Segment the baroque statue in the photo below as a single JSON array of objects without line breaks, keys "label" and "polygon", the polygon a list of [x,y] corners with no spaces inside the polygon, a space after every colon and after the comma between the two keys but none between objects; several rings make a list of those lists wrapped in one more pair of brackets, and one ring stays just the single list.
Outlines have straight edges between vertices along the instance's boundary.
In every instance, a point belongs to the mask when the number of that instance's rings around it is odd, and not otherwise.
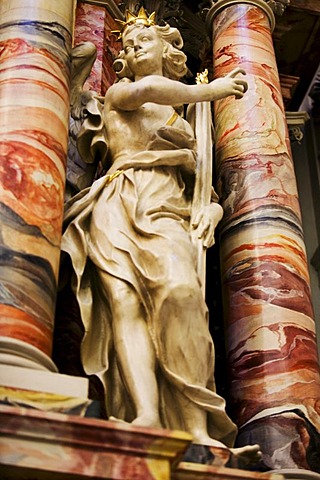
[{"label": "baroque statue", "polygon": [[104,162],[108,172],[67,202],[62,248],[70,256],[73,268],[73,286],[79,305],[85,331],[81,351],[83,365],[87,374],[98,376],[104,386],[107,418],[146,427],[182,430],[192,434],[194,443],[228,448],[241,457],[259,458],[259,445],[232,449],[238,429],[225,412],[225,401],[215,392],[214,369],[214,346],[208,327],[207,309],[201,288],[201,281],[197,273],[195,247],[191,239],[191,231],[196,231],[206,248],[214,244],[214,231],[223,214],[222,208],[215,200],[193,216],[191,211],[196,164],[196,146],[192,126],[177,112],[182,105],[215,100],[230,96],[240,99],[248,88],[241,69],[236,69],[225,77],[199,85],[188,85],[179,81],[186,73],[186,58],[182,50],[182,39],[178,29],[156,25],[153,13],[149,17],[142,7],[137,16],[127,11],[125,21],[120,23],[120,35],[123,47],[114,65],[118,78],[105,95],[100,124],[88,115],[78,136],[78,147],[82,158],[91,161],[96,138],[104,138]]}]

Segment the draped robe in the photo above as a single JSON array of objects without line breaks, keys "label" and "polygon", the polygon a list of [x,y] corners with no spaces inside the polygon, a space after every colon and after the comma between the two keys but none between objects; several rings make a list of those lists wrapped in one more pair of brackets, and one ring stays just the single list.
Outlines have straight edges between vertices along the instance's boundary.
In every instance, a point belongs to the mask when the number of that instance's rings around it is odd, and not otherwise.
[{"label": "draped robe", "polygon": [[190,237],[191,192],[196,160],[194,139],[184,126],[185,121],[179,118],[175,125],[166,125],[157,131],[145,150],[130,157],[122,156],[114,162],[105,176],[95,181],[92,186],[81,192],[67,204],[65,214],[65,228],[61,248],[70,255],[74,271],[73,286],[79,305],[85,331],[81,350],[83,366],[87,374],[95,374],[100,378],[105,388],[107,414],[132,422],[135,413],[121,376],[113,341],[112,314],[106,293],[102,289],[97,272],[100,270],[125,282],[132,287],[143,308],[144,316],[156,356],[161,421],[166,428],[185,430],[184,421],[175,401],[175,392],[180,392],[186,399],[207,412],[209,435],[229,446],[233,444],[236,433],[236,427],[225,412],[225,401],[215,392],[214,371],[214,349],[208,326],[208,313],[201,291],[200,281],[196,272],[196,253]]}]

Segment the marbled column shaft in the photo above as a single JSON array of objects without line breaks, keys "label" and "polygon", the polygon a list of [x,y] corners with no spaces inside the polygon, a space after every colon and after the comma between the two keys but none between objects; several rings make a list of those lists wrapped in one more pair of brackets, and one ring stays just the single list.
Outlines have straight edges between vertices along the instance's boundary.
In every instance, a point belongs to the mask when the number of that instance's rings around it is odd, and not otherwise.
[{"label": "marbled column shaft", "polygon": [[103,85],[103,81],[102,76],[103,68],[102,66],[105,47],[104,32],[104,28],[106,13],[106,8],[98,6],[87,4],[84,1],[77,4],[76,12],[76,16],[74,38],[74,45],[89,41],[95,45],[97,49],[97,57],[85,85],[85,89],[92,90],[102,95]]},{"label": "marbled column shaft", "polygon": [[74,44],[77,45],[83,42],[91,41],[97,47],[97,58],[95,62],[90,75],[85,84],[85,89],[92,90],[99,94],[104,95],[109,86],[113,84],[116,78],[112,65],[114,60],[118,54],[120,47],[120,42],[116,42],[116,36],[110,33],[118,28],[114,20],[111,16],[106,7],[96,6],[82,2],[77,5],[76,14],[75,31]]},{"label": "marbled column shaft", "polygon": [[112,30],[117,30],[118,27],[115,21],[109,12],[107,11],[105,22],[105,40],[106,44],[105,49],[103,63],[103,86],[102,93],[104,94],[107,89],[115,82],[116,76],[113,67],[113,62],[118,55],[122,46],[121,41],[118,41],[116,35],[112,34]]},{"label": "marbled column shaft", "polygon": [[63,209],[66,155],[68,134],[70,63],[74,9],[74,0],[57,0],[50,2],[43,0],[1,0],[0,7],[1,32],[0,101],[0,181],[1,185],[0,198],[0,246],[1,265],[0,270],[0,334],[3,347],[0,351],[15,356],[16,348],[21,348],[22,355],[38,363],[43,361],[47,368],[55,368],[50,359],[57,283],[60,253],[60,243]]},{"label": "marbled column shaft", "polygon": [[238,66],[245,70],[249,88],[242,100],[229,97],[215,103],[216,159],[220,193],[225,213],[221,233],[221,262],[227,334],[228,361],[231,373],[231,396],[236,421],[240,427],[255,419],[290,410],[299,410],[320,432],[320,391],[319,372],[309,280],[294,170],[268,16],[266,12],[270,7],[261,8],[262,1],[234,2],[217,11],[213,21],[214,71],[216,78],[225,75]]}]

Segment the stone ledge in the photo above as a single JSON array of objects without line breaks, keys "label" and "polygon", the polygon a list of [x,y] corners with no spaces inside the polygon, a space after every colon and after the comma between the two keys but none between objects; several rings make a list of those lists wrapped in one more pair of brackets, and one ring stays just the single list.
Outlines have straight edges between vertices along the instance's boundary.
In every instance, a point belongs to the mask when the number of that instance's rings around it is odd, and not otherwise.
[{"label": "stone ledge", "polygon": [[0,384],[4,386],[27,390],[37,391],[61,395],[85,398],[88,398],[88,381],[86,378],[67,375],[54,372],[38,370],[34,370],[27,368],[19,367],[8,365],[0,365]]},{"label": "stone ledge", "polygon": [[[0,480],[112,480],[226,480],[283,480],[282,475],[254,472],[217,466],[184,462],[180,461],[193,439],[186,433],[177,431],[148,429],[127,424],[50,412],[44,412],[33,409],[0,405],[0,432],[1,436],[0,447]],[[216,456],[221,455],[220,449],[210,448]]]},{"label": "stone ledge", "polygon": [[140,428],[125,424],[54,413],[41,412],[36,410],[4,406],[0,406],[1,461],[0,466],[0,476],[2,480],[13,479],[35,480],[52,479],[64,480],[70,477],[79,480],[91,478],[97,480],[111,479],[126,480],[131,478],[147,480],[156,479],[166,480],[170,478],[170,471],[174,463],[180,460],[191,441],[191,436],[183,432]]},{"label": "stone ledge", "polygon": [[204,465],[200,465],[191,463],[181,462],[172,475],[172,480],[284,480],[283,476],[278,474],[272,473],[274,474],[256,472],[234,469]]}]

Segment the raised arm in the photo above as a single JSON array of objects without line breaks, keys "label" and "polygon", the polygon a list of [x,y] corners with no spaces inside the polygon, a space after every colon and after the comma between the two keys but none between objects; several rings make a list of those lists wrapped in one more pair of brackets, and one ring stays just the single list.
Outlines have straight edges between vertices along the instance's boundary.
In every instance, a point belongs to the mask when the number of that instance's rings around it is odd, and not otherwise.
[{"label": "raised arm", "polygon": [[105,101],[111,109],[115,108],[126,111],[131,111],[136,109],[145,103],[149,102],[164,105],[174,105],[194,103],[204,101],[210,101],[220,99],[232,95],[241,98],[247,89],[247,81],[242,77],[237,77],[238,74],[245,74],[244,70],[237,68],[224,77],[219,78],[207,84],[195,85],[189,85],[158,75],[149,75],[141,79],[130,83],[126,82],[114,84],[107,92]]}]

